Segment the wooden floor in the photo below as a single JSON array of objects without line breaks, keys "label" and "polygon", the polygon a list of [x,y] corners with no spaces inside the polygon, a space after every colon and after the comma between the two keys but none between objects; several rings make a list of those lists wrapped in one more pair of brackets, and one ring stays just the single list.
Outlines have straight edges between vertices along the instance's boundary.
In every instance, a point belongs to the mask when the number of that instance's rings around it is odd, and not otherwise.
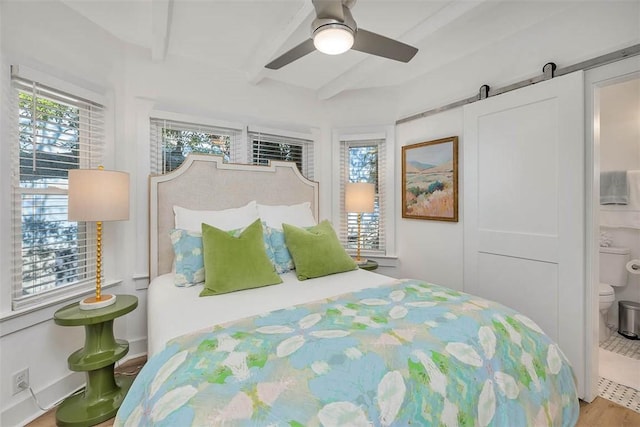
[{"label": "wooden floor", "polygon": [[582,427],[623,427],[640,427],[640,414],[601,397],[597,397],[594,401],[589,404],[580,401],[580,415],[577,426]]},{"label": "wooden floor", "polygon": [[[640,427],[640,414],[601,397],[597,397],[592,403],[588,404],[584,402],[580,401],[580,414],[577,427]],[[55,409],[52,409],[27,425],[27,427],[51,427],[55,426]],[[146,356],[128,361],[115,371],[130,374],[135,374],[146,361]],[[113,426],[113,418],[98,425],[98,427],[109,427]]]}]

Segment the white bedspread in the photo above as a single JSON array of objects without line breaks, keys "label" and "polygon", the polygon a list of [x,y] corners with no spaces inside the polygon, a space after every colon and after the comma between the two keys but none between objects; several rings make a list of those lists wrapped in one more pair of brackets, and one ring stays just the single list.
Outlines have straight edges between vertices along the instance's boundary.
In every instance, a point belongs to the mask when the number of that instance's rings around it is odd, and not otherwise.
[{"label": "white bedspread", "polygon": [[297,279],[293,271],[280,276],[284,279],[282,284],[247,290],[215,296],[202,297],[198,296],[202,289],[202,285],[186,288],[175,287],[173,283],[173,274],[166,274],[153,279],[148,290],[148,358],[160,352],[169,340],[184,334],[222,323],[336,295],[388,283],[395,279],[368,271],[360,269],[303,281]]}]

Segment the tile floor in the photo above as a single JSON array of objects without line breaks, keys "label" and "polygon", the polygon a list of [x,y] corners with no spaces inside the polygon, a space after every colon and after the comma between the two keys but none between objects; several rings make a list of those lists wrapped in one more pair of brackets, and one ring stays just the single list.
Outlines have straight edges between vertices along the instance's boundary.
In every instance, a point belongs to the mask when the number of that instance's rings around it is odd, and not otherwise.
[{"label": "tile floor", "polygon": [[[598,392],[600,396],[637,412],[640,412],[640,391],[630,387],[617,383],[606,378],[600,378],[598,386]],[[600,344],[600,348],[631,358],[640,360],[640,340],[633,340],[627,339],[614,332],[607,340]]]},{"label": "tile floor", "polygon": [[612,332],[610,337],[602,343],[601,342],[600,347],[606,350],[636,359],[640,359],[640,340],[633,340],[625,338],[620,335],[616,332]]}]

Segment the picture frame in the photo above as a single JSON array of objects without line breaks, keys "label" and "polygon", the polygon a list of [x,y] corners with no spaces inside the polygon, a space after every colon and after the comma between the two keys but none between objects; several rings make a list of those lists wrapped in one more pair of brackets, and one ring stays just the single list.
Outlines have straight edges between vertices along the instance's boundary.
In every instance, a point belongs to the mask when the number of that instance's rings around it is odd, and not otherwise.
[{"label": "picture frame", "polygon": [[458,222],[458,136],[450,137],[408,145],[402,147],[402,218]]}]

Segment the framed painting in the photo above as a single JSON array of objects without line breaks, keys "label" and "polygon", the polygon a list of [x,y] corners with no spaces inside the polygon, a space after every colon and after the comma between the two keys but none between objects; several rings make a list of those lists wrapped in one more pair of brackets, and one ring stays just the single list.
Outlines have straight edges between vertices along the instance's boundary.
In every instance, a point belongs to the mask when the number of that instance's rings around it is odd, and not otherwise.
[{"label": "framed painting", "polygon": [[404,146],[402,148],[402,218],[409,218],[458,222],[458,136],[453,136],[446,138]]}]

